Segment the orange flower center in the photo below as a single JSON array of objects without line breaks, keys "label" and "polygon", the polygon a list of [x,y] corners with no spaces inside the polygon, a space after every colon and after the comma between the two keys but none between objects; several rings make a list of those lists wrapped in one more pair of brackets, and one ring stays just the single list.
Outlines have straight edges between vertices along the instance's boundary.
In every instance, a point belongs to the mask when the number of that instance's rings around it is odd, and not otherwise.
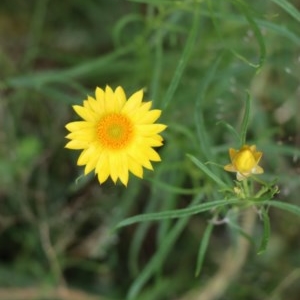
[{"label": "orange flower center", "polygon": [[97,128],[97,136],[99,141],[103,147],[113,150],[117,150],[125,148],[129,144],[133,137],[134,130],[131,120],[127,117],[119,113],[112,113],[102,117],[98,123]]},{"label": "orange flower center", "polygon": [[234,158],[234,162],[233,163],[237,171],[238,171],[241,173],[246,173],[251,172],[251,170],[255,167],[257,163],[255,158],[251,150],[247,149],[243,149],[238,152]]}]

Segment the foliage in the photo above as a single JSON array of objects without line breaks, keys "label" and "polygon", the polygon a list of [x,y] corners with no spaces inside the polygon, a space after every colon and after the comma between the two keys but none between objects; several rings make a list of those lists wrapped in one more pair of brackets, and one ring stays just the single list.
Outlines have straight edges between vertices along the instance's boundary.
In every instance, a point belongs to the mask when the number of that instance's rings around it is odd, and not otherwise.
[{"label": "foliage", "polygon": [[[1,125],[0,142],[0,251],[1,257],[0,280],[0,299],[140,299],[144,300],[175,299],[299,299],[299,243],[298,232],[300,209],[298,198],[299,184],[299,122],[297,116],[299,108],[299,29],[300,14],[295,0],[256,1],[236,0],[219,1],[205,0],[136,0],[38,1],[5,0],[0,3],[0,119]],[[127,188],[110,182],[100,185],[94,175],[82,176],[83,170],[76,166],[77,155],[65,149],[65,125],[75,118],[70,105],[81,104],[86,95],[93,95],[96,86],[103,88],[108,84],[113,87],[123,86],[128,95],[144,87],[145,98],[153,101],[153,108],[162,109],[161,121],[169,126],[163,135],[166,144],[158,150],[162,161],[154,166],[154,171],[145,172],[143,180],[130,176]],[[260,162],[265,174],[252,176],[242,181],[236,181],[234,175],[225,171],[222,167],[229,163],[228,148],[239,148],[246,143],[257,147],[264,154]],[[218,290],[214,284],[216,279],[221,279]]]}]

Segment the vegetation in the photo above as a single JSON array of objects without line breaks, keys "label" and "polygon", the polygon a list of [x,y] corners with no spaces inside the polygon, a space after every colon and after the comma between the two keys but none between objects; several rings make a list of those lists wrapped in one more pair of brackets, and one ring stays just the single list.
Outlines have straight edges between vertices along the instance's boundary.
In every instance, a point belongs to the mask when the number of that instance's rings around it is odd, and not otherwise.
[{"label": "vegetation", "polygon": [[[299,119],[300,69],[299,2],[290,0],[251,1],[241,0],[107,0],[37,1],[2,0],[0,6],[0,255],[0,299],[73,300],[125,300],[186,300],[239,299],[298,300],[300,273],[299,239],[300,213],[299,191],[300,185],[300,126]],[[152,108],[163,110],[159,121],[169,127],[161,133],[165,145],[156,149],[162,161],[153,163],[154,171],[144,170],[144,179],[130,175],[126,188],[119,180],[115,185],[111,179],[100,185],[95,174],[82,175],[84,168],[76,165],[79,152],[65,149],[67,131],[64,125],[77,119],[71,105],[81,105],[88,95],[93,96],[97,86],[104,89],[106,85],[116,88],[122,86],[128,96],[144,88],[144,100],[152,100]],[[257,145],[236,165],[230,160],[229,149],[240,149],[245,145]],[[241,179],[223,169],[239,172],[249,167],[248,155],[254,154],[249,174]],[[258,162],[264,172],[255,168]]]}]

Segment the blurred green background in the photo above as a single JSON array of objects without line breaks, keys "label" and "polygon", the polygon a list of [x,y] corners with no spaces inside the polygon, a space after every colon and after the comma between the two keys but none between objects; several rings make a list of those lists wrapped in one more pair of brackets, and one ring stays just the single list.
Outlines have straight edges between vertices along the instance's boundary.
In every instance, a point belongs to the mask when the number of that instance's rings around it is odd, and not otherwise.
[{"label": "blurred green background", "polygon": [[[264,153],[262,164],[265,171],[261,178],[271,181],[276,179],[281,192],[278,196],[282,201],[299,205],[300,176],[300,70],[299,1],[274,0],[268,1],[124,0],[1,0],[0,5],[0,290],[0,300],[40,299],[131,299],[152,300],[217,299],[200,294],[218,273],[218,266],[225,260],[236,260],[235,256],[228,257],[224,254],[235,242],[237,234],[224,224],[214,227],[202,271],[198,277],[194,276],[198,247],[211,214],[207,213],[181,219],[142,223],[114,230],[115,225],[126,217],[138,214],[186,207],[194,201],[208,201],[222,197],[215,184],[188,159],[186,154],[190,153],[204,162],[211,161],[221,165],[229,163],[228,148],[240,146],[224,122],[239,130],[243,114],[244,101],[249,91],[252,105],[248,135],[248,141]],[[92,175],[82,179],[82,169],[76,166],[77,152],[64,149],[66,131],[64,125],[76,117],[70,105],[81,104],[87,95],[93,96],[96,85],[104,88],[107,83],[112,87],[123,86],[128,95],[141,88],[145,88],[145,98],[153,100],[153,107],[164,110],[160,121],[169,126],[164,135],[165,144],[159,151],[163,162],[154,165],[154,172],[146,172],[144,181],[131,177],[127,188],[109,181],[101,186]],[[251,246],[247,259],[237,271],[234,281],[224,275],[220,280],[227,286],[219,299],[226,300],[243,299],[300,300],[300,219],[286,212],[270,209],[271,235],[266,252],[259,256]],[[229,183],[234,177],[216,166],[211,169]],[[262,226],[258,217],[253,234],[255,242],[261,239]],[[197,298],[188,298],[193,290]]]}]

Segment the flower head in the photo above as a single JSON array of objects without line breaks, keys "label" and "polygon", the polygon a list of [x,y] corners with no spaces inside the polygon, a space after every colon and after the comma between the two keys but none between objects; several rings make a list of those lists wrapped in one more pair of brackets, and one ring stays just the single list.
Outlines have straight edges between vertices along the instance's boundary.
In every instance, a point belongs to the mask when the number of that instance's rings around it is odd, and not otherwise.
[{"label": "flower head", "polygon": [[140,178],[143,178],[143,167],[147,169],[153,170],[151,161],[160,161],[160,155],[152,148],[162,146],[163,138],[158,134],[165,129],[166,125],[153,123],[161,116],[161,110],[151,110],[151,101],[147,102],[142,102],[143,96],[143,90],[136,91],[127,101],[123,88],[118,86],[114,92],[108,85],[104,90],[98,87],[96,89],[95,98],[89,96],[83,101],[83,106],[76,105],[72,106],[75,111],[83,120],[67,123],[66,128],[70,132],[66,137],[69,141],[65,147],[69,149],[82,150],[76,165],[85,166],[84,171],[85,175],[94,170],[98,177],[100,183],[105,182],[110,175],[115,184],[118,179],[127,187],[129,172]]},{"label": "flower head", "polygon": [[263,153],[256,150],[256,145],[248,146],[250,145],[244,145],[241,149],[237,150],[230,148],[229,153],[231,161],[231,164],[225,165],[224,168],[226,171],[233,172],[237,172],[237,180],[241,181],[242,180],[248,177],[252,174],[259,174],[263,173],[263,169],[258,164],[261,158]]}]

